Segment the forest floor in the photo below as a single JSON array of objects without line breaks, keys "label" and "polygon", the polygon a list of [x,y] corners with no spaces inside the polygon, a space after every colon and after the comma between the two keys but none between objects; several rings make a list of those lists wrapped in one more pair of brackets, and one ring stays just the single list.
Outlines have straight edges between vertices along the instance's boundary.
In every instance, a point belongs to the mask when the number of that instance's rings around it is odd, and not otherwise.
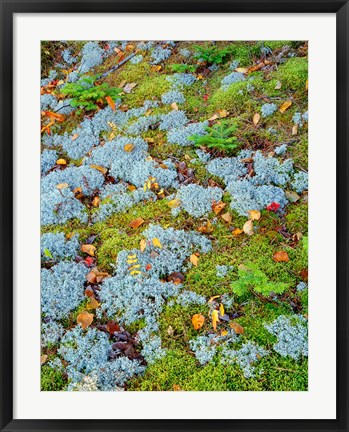
[{"label": "forest floor", "polygon": [[287,41],[241,42],[183,42],[161,41],[155,43],[71,42],[42,43],[42,76],[41,99],[42,127],[42,390],[221,391],[305,391],[308,386],[307,337],[308,277],[308,204],[307,181],[308,159],[308,72],[307,43]]}]

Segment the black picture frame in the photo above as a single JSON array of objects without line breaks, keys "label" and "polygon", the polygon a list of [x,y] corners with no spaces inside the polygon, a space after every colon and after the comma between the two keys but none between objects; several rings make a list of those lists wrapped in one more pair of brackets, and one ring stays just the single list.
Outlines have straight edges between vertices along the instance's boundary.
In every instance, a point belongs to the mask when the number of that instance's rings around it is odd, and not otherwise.
[{"label": "black picture frame", "polygon": [[[158,431],[162,430],[181,431],[197,430],[224,431],[232,430],[237,431],[349,431],[348,404],[348,264],[347,260],[348,252],[347,208],[348,200],[348,80],[348,45],[349,5],[347,0],[285,0],[232,0],[168,1],[114,0],[97,2],[92,0],[76,1],[63,0],[57,1],[38,0],[20,1],[0,0],[1,12],[1,104],[0,127],[1,136],[0,155],[0,201],[1,205],[0,220],[0,274],[1,286],[0,295],[1,319],[0,387],[1,431],[121,431]],[[333,420],[293,420],[291,415],[289,420],[219,420],[219,412],[214,420],[21,420],[13,419],[13,334],[11,324],[13,317],[13,199],[13,67],[13,16],[17,13],[108,13],[106,12],[170,13],[335,13],[337,28],[336,44],[337,62],[337,192],[337,310],[336,332],[337,345],[337,418]]]}]

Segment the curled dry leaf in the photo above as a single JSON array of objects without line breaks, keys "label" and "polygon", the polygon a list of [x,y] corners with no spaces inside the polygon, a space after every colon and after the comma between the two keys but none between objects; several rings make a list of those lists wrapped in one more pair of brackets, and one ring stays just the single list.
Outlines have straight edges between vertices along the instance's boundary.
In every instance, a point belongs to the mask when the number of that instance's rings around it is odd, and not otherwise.
[{"label": "curled dry leaf", "polygon": [[192,323],[195,330],[199,330],[204,324],[205,320],[204,316],[201,314],[194,314],[192,317]]},{"label": "curled dry leaf", "polygon": [[95,298],[91,297],[90,296],[88,303],[86,305],[86,309],[88,310],[92,310],[97,309],[100,305],[100,304]]},{"label": "curled dry leaf", "polygon": [[140,217],[130,222],[129,225],[131,228],[135,229],[142,225],[144,222],[144,220]]},{"label": "curled dry leaf", "polygon": [[225,208],[227,204],[221,201],[217,202],[213,202],[212,207],[212,209],[217,216],[224,208]]},{"label": "curled dry leaf", "polygon": [[106,174],[108,170],[106,170],[108,169],[102,166],[96,165],[91,164],[93,165],[90,165],[90,167],[99,171],[100,172],[104,175]]},{"label": "curled dry leaf", "polygon": [[67,161],[65,159],[61,158],[62,159],[58,159],[56,162],[57,165],[63,165],[61,166],[66,165],[67,165]]},{"label": "curled dry leaf", "polygon": [[253,224],[252,220],[249,220],[244,224],[243,229],[244,233],[250,236],[254,234]]},{"label": "curled dry leaf", "polygon": [[287,262],[289,261],[289,257],[287,253],[288,252],[282,251],[277,251],[273,256],[273,260],[276,262]]},{"label": "curled dry leaf", "polygon": [[203,233],[209,233],[213,232],[213,226],[212,224],[208,219],[207,222],[198,227],[197,231]]},{"label": "curled dry leaf", "polygon": [[239,324],[233,321],[229,323],[230,327],[234,330],[236,334],[244,334],[244,328]]},{"label": "curled dry leaf", "polygon": [[81,252],[85,253],[91,256],[93,256],[95,255],[96,247],[90,244],[85,244],[81,246]]},{"label": "curled dry leaf", "polygon": [[232,233],[234,235],[232,236],[237,236],[243,233],[244,231],[239,228],[235,228]]},{"label": "curled dry leaf", "polygon": [[290,100],[286,101],[281,105],[279,111],[281,112],[279,113],[284,113],[292,104],[292,102],[293,101]]},{"label": "curled dry leaf", "polygon": [[212,325],[215,331],[216,331],[217,327],[217,323],[219,322],[218,310],[213,310],[212,313]]},{"label": "curled dry leaf", "polygon": [[127,143],[124,147],[124,151],[127,152],[132,152],[132,151],[134,148],[134,144],[130,143],[128,145]]},{"label": "curled dry leaf", "polygon": [[199,265],[198,264],[198,257],[194,254],[193,253],[190,257],[190,262],[195,266]]},{"label": "curled dry leaf", "polygon": [[84,311],[77,316],[77,323],[81,325],[83,329],[85,329],[89,327],[92,323],[93,321],[94,315],[86,311]]},{"label": "curled dry leaf", "polygon": [[253,121],[254,125],[257,125],[259,123],[260,119],[260,115],[259,113],[255,113],[253,117]]},{"label": "curled dry leaf", "polygon": [[167,202],[168,205],[171,209],[176,208],[179,206],[180,206],[180,200],[177,198],[174,199]]},{"label": "curled dry leaf", "polygon": [[232,222],[232,215],[228,212],[226,213],[225,213],[221,216],[223,220],[229,224]]},{"label": "curled dry leaf", "polygon": [[259,220],[261,216],[261,215],[260,211],[256,210],[250,210],[249,213],[249,217],[252,221],[255,220]]}]

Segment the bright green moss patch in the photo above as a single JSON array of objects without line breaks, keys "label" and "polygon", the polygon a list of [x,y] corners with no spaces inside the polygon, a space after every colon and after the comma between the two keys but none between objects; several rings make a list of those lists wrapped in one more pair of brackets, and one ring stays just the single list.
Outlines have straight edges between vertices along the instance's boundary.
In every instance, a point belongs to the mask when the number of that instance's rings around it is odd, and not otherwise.
[{"label": "bright green moss patch", "polygon": [[67,380],[63,373],[44,364],[41,368],[41,391],[62,391],[67,384]]},{"label": "bright green moss patch", "polygon": [[303,57],[295,57],[288,60],[282,65],[280,66],[278,70],[275,74],[275,77],[281,81],[285,87],[295,90],[300,91],[306,91],[306,82],[308,78],[308,62],[307,58]]}]

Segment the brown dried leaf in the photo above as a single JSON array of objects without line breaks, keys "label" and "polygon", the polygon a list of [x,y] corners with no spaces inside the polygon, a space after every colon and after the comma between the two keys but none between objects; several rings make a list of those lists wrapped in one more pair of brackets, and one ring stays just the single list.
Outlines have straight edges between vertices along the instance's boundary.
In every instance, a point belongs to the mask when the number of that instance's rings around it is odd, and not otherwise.
[{"label": "brown dried leaf", "polygon": [[276,262],[287,262],[289,261],[289,257],[287,253],[288,252],[282,251],[277,251],[273,256],[273,260]]},{"label": "brown dried leaf", "polygon": [[230,327],[236,332],[234,333],[240,334],[244,334],[244,328],[239,324],[233,321],[229,323]]},{"label": "brown dried leaf", "polygon": [[178,111],[179,107],[178,109],[178,106],[176,102],[173,102],[170,106],[172,110],[174,110]]},{"label": "brown dried leaf", "polygon": [[92,201],[92,206],[94,207],[98,207],[100,202],[100,198],[97,196],[96,195]]},{"label": "brown dried leaf", "polygon": [[212,207],[212,209],[217,216],[224,208],[225,208],[227,204],[221,201],[217,202],[213,202]]},{"label": "brown dried leaf", "polygon": [[48,356],[47,354],[43,354],[42,356],[41,354],[41,360],[40,358],[41,366],[46,363]]},{"label": "brown dried leaf", "polygon": [[79,136],[80,135],[76,133],[76,134],[73,135],[71,139],[72,141],[76,140]]},{"label": "brown dried leaf", "polygon": [[100,305],[100,304],[95,298],[91,297],[86,305],[86,309],[88,310],[92,310],[97,309]]},{"label": "brown dried leaf", "polygon": [[231,213],[228,212],[226,213],[221,216],[223,220],[229,224],[232,222],[232,217]]},{"label": "brown dried leaf", "polygon": [[130,222],[129,225],[131,228],[135,229],[142,225],[145,221],[140,217]]},{"label": "brown dried leaf", "polygon": [[282,85],[283,84],[279,81],[278,80],[274,89],[278,90],[281,89]]},{"label": "brown dried leaf", "polygon": [[261,117],[259,113],[255,113],[253,117],[253,121],[254,125],[257,125],[259,122]]},{"label": "brown dried leaf", "polygon": [[77,323],[81,325],[83,329],[85,329],[89,327],[92,323],[93,321],[94,315],[86,311],[84,311],[77,316]]},{"label": "brown dried leaf", "polygon": [[249,220],[244,224],[243,229],[244,233],[250,236],[254,234],[253,224],[252,220]]},{"label": "brown dried leaf", "polygon": [[202,233],[209,233],[213,232],[213,228],[214,230],[212,223],[208,220],[207,222],[202,225],[198,227],[197,231],[201,232]]},{"label": "brown dried leaf", "polygon": [[95,271],[91,270],[86,276],[86,279],[89,283],[94,284],[97,282],[97,276]]}]

